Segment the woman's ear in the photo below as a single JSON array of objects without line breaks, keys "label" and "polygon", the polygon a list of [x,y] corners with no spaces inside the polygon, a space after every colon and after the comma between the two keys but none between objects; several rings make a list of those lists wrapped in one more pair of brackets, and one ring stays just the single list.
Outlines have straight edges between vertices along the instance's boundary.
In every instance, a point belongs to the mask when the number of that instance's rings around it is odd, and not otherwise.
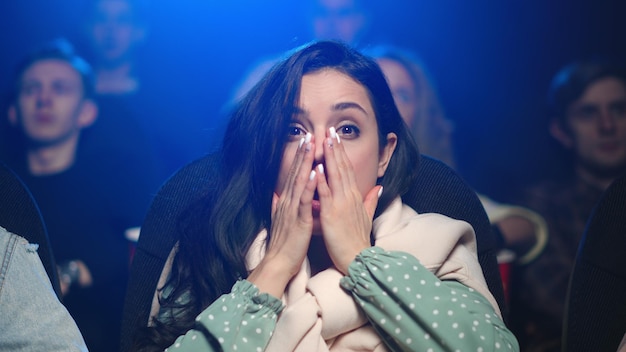
[{"label": "woman's ear", "polygon": [[91,126],[95,122],[97,118],[98,112],[98,108],[95,102],[91,99],[87,99],[82,102],[81,110],[78,121],[80,127],[83,128]]},{"label": "woman's ear", "polygon": [[396,147],[397,143],[397,135],[392,132],[387,134],[386,140],[386,144],[382,150],[380,156],[379,155],[378,176],[379,178],[384,176],[385,173]]}]

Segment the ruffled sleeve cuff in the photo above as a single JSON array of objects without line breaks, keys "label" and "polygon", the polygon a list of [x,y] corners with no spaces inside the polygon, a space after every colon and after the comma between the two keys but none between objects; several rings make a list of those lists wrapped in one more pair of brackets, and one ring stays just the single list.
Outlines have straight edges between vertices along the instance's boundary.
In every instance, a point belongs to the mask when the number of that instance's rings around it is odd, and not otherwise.
[{"label": "ruffled sleeve cuff", "polygon": [[[377,283],[375,276],[383,275],[380,279],[390,281],[394,280],[393,276],[384,277],[384,272],[390,272],[390,266],[397,266],[410,265],[407,261],[408,254],[400,252],[390,252],[376,246],[365,249],[359,253],[349,267],[347,276],[343,277],[340,282],[341,286],[345,289],[356,293],[361,296],[375,287],[379,287],[380,283]],[[391,272],[396,272],[396,270],[391,270]]]},{"label": "ruffled sleeve cuff", "polygon": [[238,346],[246,348],[251,346],[255,350],[263,350],[271,337],[278,317],[283,308],[282,301],[266,293],[260,293],[257,287],[247,280],[240,280],[234,284],[230,293],[223,295],[196,317],[196,327],[177,339],[173,345],[165,351],[212,351],[217,342],[222,350],[229,351],[237,350]]},{"label": "ruffled sleeve cuff", "polygon": [[284,307],[283,301],[267,293],[260,293],[256,286],[247,280],[240,280],[233,286],[231,294],[233,298],[236,296],[241,295],[244,301],[251,301],[253,304],[248,305],[248,312],[250,312],[264,308],[269,310],[278,315]]}]

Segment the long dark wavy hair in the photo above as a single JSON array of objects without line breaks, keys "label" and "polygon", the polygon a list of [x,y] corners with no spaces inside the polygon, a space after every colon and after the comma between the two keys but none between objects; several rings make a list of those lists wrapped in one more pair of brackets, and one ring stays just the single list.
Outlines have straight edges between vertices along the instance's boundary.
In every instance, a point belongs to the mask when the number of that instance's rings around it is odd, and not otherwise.
[{"label": "long dark wavy hair", "polygon": [[366,88],[376,116],[381,151],[385,144],[387,133],[394,132],[398,138],[397,145],[386,172],[378,181],[384,188],[375,216],[384,210],[394,198],[405,193],[417,172],[419,152],[395,105],[391,92],[380,69],[374,61],[343,44],[331,41],[320,41],[300,48],[273,68],[245,97],[233,110],[219,154],[219,171],[211,186],[212,191],[199,202],[192,204],[181,221],[179,246],[166,287],[172,292],[160,300],[161,308],[175,313],[162,320],[154,319],[154,325],[139,332],[135,339],[134,350],[162,350],[172,344],[176,338],[193,328],[196,316],[221,295],[229,292],[236,280],[248,277],[245,262],[245,255],[258,232],[271,226],[271,203],[290,123],[298,102],[302,76],[324,69],[334,69],[349,76]]}]

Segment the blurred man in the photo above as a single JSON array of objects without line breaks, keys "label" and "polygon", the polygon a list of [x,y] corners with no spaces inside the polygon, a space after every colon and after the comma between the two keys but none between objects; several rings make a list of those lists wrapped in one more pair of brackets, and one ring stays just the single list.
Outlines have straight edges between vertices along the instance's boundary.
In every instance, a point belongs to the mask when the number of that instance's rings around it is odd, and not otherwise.
[{"label": "blurred man", "polygon": [[367,3],[367,0],[315,0],[308,3],[309,9],[310,26],[313,38],[321,40],[326,39],[339,40],[354,46],[357,46],[366,35],[370,27],[371,17],[371,5]]},{"label": "blurred man", "polygon": [[94,53],[94,62],[96,70],[96,91],[101,94],[121,94],[132,93],[139,89],[139,78],[137,77],[135,57],[137,49],[144,41],[147,31],[147,25],[138,6],[134,6],[134,1],[118,0],[99,0],[94,2],[87,27],[87,35],[91,42]]},{"label": "blurred man", "polygon": [[[373,19],[372,12],[373,3],[369,0],[308,0],[303,2],[303,21],[309,32],[310,38],[305,40],[337,40],[358,48],[370,33],[371,24]],[[281,59],[282,54],[262,58],[256,62],[239,83],[235,87],[230,105],[240,100],[260,79],[275,64]]]},{"label": "blurred man", "polygon": [[[162,56],[157,61],[153,55],[148,59],[142,59],[149,30],[149,2],[144,0],[90,0],[84,33],[93,53],[96,99],[101,110],[101,117],[89,134],[98,139],[105,139],[114,132],[119,135],[117,143],[120,148],[133,153],[138,157],[138,161],[150,159],[153,164],[144,166],[154,168],[157,174],[158,183],[162,182],[182,166],[208,152],[212,143],[211,122],[208,113],[204,115],[206,101],[199,102],[191,97],[188,87],[180,82],[181,77],[169,76],[171,70],[163,70]],[[174,65],[185,65],[185,61],[181,60]]]},{"label": "blurred man", "polygon": [[93,82],[90,66],[73,52],[71,45],[65,41],[55,41],[26,57],[17,70],[8,118],[22,139],[15,146],[11,166],[28,186],[39,206],[50,237],[51,246],[59,268],[64,301],[82,333],[90,351],[109,351],[118,349],[120,323],[129,262],[129,245],[125,238],[125,231],[140,226],[152,190],[144,188],[143,175],[134,171],[132,163],[123,153],[113,154],[111,148],[92,149],[89,154],[79,152],[84,145],[83,131],[96,121],[98,109],[93,99]]},{"label": "blurred man", "polygon": [[592,209],[610,183],[626,172],[626,74],[622,68],[601,62],[579,62],[566,67],[554,78],[549,97],[551,112],[550,133],[570,154],[573,168],[571,176],[560,180],[547,181],[531,189],[528,196],[527,205],[542,214],[548,223],[550,236],[544,252],[521,273],[519,283],[515,290],[517,297],[512,303],[512,320],[517,327],[521,345],[528,351],[559,351],[564,313],[564,305],[570,274],[581,237]]},{"label": "blurred man", "polygon": [[66,170],[74,164],[80,134],[82,129],[89,126],[96,120],[97,108],[92,98],[91,73],[88,64],[78,57],[71,57],[70,47],[64,47],[65,43],[59,41],[58,48],[47,48],[27,59],[20,69],[19,80],[15,87],[15,99],[10,107],[8,116],[11,124],[20,128],[25,137],[27,170],[34,175],[54,174]]}]

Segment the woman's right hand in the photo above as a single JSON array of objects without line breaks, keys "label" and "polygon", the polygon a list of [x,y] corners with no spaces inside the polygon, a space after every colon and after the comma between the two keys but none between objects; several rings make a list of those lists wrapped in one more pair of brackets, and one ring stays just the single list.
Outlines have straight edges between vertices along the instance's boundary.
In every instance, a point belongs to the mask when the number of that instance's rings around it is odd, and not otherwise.
[{"label": "woman's right hand", "polygon": [[312,234],[313,222],[312,209],[311,205],[317,184],[315,172],[312,168],[315,152],[315,146],[312,135],[308,134],[298,146],[286,181],[280,195],[274,194],[272,204],[272,225],[270,231],[270,239],[265,256],[257,268],[249,275],[248,280],[257,286],[261,292],[266,292],[276,297],[281,297],[289,280],[299,271],[306,256]]}]

